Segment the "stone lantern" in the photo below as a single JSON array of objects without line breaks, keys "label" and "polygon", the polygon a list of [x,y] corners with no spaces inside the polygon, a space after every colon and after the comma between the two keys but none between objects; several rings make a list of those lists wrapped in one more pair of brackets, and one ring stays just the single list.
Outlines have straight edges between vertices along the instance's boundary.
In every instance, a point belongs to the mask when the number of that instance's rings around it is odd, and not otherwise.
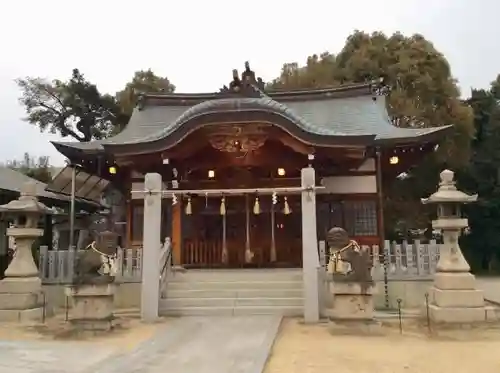
[{"label": "stone lantern", "polygon": [[0,283],[0,320],[20,321],[41,318],[43,308],[40,303],[40,296],[42,289],[38,269],[32,254],[32,246],[35,240],[43,235],[43,229],[38,229],[38,223],[41,217],[52,212],[49,208],[39,201],[36,196],[36,184],[29,182],[23,186],[20,198],[0,206],[0,212],[5,216],[14,219],[14,226],[7,229],[7,235],[15,239],[16,250],[12,260],[5,272],[5,277]]},{"label": "stone lantern", "polygon": [[440,257],[437,266],[437,272],[447,271],[456,272],[468,272],[470,268],[461,251],[458,242],[462,229],[468,228],[468,220],[461,215],[461,206],[466,203],[477,202],[478,195],[469,195],[456,189],[454,178],[454,173],[449,170],[443,170],[440,175],[441,180],[437,191],[429,197],[421,200],[423,204],[433,204],[437,205],[437,219],[432,222],[432,228],[442,230],[444,243],[440,252]]},{"label": "stone lantern", "polygon": [[454,179],[454,173],[448,169],[441,172],[438,190],[428,198],[422,199],[423,204],[437,204],[437,219],[432,222],[432,228],[441,230],[443,235],[443,243],[440,247],[440,255],[435,274],[433,285],[429,293],[429,315],[433,321],[445,323],[465,323],[486,321],[494,317],[494,312],[485,306],[483,292],[476,288],[475,276],[470,273],[470,267],[462,253],[459,244],[459,238],[463,229],[468,227],[468,220],[461,215],[461,206],[467,203],[476,202],[478,195],[468,195],[461,191],[457,190]]}]

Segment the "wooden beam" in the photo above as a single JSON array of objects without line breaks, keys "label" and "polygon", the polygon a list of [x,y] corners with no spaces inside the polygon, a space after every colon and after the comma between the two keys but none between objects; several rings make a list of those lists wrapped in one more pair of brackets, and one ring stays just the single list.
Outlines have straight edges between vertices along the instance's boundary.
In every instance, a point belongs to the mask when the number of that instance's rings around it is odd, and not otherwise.
[{"label": "wooden beam", "polygon": [[[297,194],[305,191],[309,191],[313,192],[317,190],[326,189],[322,186],[312,186],[304,188],[297,186],[295,187],[260,188],[246,188],[224,189],[203,189],[183,190],[179,189],[163,190],[162,194],[164,198],[172,198],[173,196],[190,195],[244,195],[250,194],[269,195],[276,193],[279,195],[288,194]],[[144,198],[144,194],[149,193],[145,190],[131,190],[132,198],[137,199]],[[175,206],[178,205],[180,201]]]}]

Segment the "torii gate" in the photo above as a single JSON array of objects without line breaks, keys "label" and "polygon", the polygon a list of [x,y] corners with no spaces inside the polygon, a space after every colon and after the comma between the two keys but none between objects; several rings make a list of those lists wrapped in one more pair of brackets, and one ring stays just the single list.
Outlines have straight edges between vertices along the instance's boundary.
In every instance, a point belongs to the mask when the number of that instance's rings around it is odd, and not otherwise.
[{"label": "torii gate", "polygon": [[[160,266],[161,214],[162,198],[196,193],[211,194],[221,194],[221,190],[205,190],[201,191],[185,190],[164,190],[161,175],[157,173],[149,173],[145,175],[144,190],[132,191],[134,198],[144,197],[144,218],[141,289],[141,320],[148,322],[153,322],[159,318],[160,286],[159,282]],[[322,188],[315,185],[315,171],[313,167],[306,167],[301,170],[301,186],[288,188],[264,188],[224,190],[224,194],[234,194],[257,193],[261,195],[275,193],[283,189],[289,192],[301,192],[302,228],[302,253],[303,275],[304,305],[304,321],[310,323],[318,322],[320,314],[319,299],[319,264],[316,218],[316,190]]]}]

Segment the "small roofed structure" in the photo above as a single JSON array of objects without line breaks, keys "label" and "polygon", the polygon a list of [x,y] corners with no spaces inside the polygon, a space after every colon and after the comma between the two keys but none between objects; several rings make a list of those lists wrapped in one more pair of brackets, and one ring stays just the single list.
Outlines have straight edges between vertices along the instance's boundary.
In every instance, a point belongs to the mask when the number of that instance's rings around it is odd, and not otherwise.
[{"label": "small roofed structure", "polygon": [[[0,203],[6,203],[13,199],[18,197],[21,193],[23,185],[29,182],[33,183],[36,195],[41,201],[50,206],[65,207],[70,201],[69,195],[55,193],[46,190],[48,185],[42,182],[32,178],[16,170],[6,167],[0,167]],[[89,208],[95,209],[101,207],[98,203],[80,198],[77,198],[76,202]]]},{"label": "small roofed structure", "polygon": [[[46,190],[47,184],[41,182],[13,169],[5,167],[0,167],[0,204],[6,204],[10,202],[19,203],[18,197],[22,194],[23,188],[29,182],[33,191],[34,195],[38,198],[39,202],[51,208],[56,208],[65,210],[69,213],[70,203],[70,196],[51,192]],[[8,217],[4,215],[0,221],[0,279],[6,267],[8,260],[7,255],[9,246],[6,231],[8,227]],[[53,217],[49,214],[45,214],[44,235],[39,242],[43,245],[52,245]],[[93,201],[87,200],[80,198],[76,198],[75,203],[78,211],[84,210],[90,212],[94,212],[100,209],[101,205]]]},{"label": "small roofed structure", "polygon": [[[240,266],[243,259],[242,248],[251,246],[255,253],[254,263],[262,266],[275,265],[300,266],[300,199],[293,195],[278,195],[281,208],[273,207],[272,202],[261,196],[259,214],[248,213],[256,196],[222,196],[224,189],[283,188],[300,185],[300,169],[309,165],[315,168],[318,182],[325,186],[317,197],[319,238],[323,238],[332,226],[342,227],[361,244],[378,244],[383,238],[382,201],[382,178],[393,178],[418,163],[425,153],[432,152],[439,141],[452,130],[452,126],[439,126],[428,128],[401,128],[394,126],[386,108],[387,87],[380,80],[323,89],[284,91],[268,91],[247,63],[241,76],[234,70],[232,80],[217,92],[195,93],[143,94],[140,98],[128,124],[122,132],[107,139],[83,143],[53,142],[59,151],[88,172],[107,179],[127,197],[127,235],[125,243],[141,246],[142,240],[142,203],[129,192],[140,187],[147,172],[161,173],[166,188],[194,191],[174,206],[168,203],[164,205],[164,235],[172,237],[175,260],[184,265],[216,266],[222,245],[229,245],[229,265]],[[204,190],[221,190],[221,196],[217,198],[205,196]],[[220,218],[222,197],[230,219]],[[277,249],[276,263],[269,253],[272,247]],[[180,208],[183,204],[186,208],[182,214]]]}]

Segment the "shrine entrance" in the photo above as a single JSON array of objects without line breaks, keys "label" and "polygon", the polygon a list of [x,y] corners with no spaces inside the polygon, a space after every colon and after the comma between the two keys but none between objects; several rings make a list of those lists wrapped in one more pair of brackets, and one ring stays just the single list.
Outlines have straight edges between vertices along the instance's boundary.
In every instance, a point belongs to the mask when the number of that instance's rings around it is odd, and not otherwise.
[{"label": "shrine entrance", "polygon": [[190,206],[187,213],[182,218],[182,233],[181,264],[186,267],[197,268],[262,268],[285,267],[301,267],[302,263],[301,213],[299,196],[287,196],[286,204],[282,196],[280,202],[273,203],[272,196],[238,195],[203,198],[197,197],[190,197]]}]

